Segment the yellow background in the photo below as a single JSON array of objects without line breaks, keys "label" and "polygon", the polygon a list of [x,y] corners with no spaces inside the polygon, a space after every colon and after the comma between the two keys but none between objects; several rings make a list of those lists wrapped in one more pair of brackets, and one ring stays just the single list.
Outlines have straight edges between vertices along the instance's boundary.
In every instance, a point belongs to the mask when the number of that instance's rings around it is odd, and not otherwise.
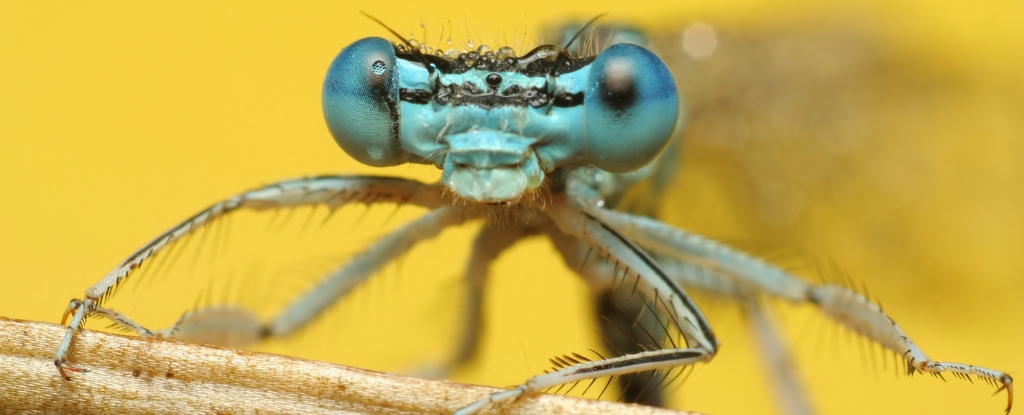
[{"label": "yellow background", "polygon": [[[487,43],[524,42],[539,26],[601,13],[670,32],[693,20],[744,25],[776,15],[819,15],[833,9],[809,2],[697,1],[625,4],[621,1],[551,2],[387,2],[375,3],[315,2],[296,7],[252,2],[81,5],[4,2],[0,7],[0,258],[0,316],[56,322],[67,303],[144,242],[208,204],[242,190],[283,178],[322,173],[380,173],[351,161],[334,145],[322,123],[319,92],[325,67],[343,46],[364,36],[388,36],[387,32],[357,12],[363,9],[402,33],[419,36],[425,23],[429,41],[443,37],[436,28]],[[742,187],[728,180],[702,182],[699,178],[723,177],[687,153],[693,176],[680,178],[678,191],[689,196],[677,198],[670,221],[729,241],[777,240],[837,262],[859,280],[931,357],[1011,371],[1024,368],[1024,282],[1024,204],[1018,180],[1024,178],[1022,54],[1024,13],[1020,2],[901,2],[865,8],[898,38],[885,39],[921,54],[913,61],[954,77],[971,98],[957,114],[927,114],[913,122],[934,122],[929,135],[899,137],[935,169],[893,189],[928,188],[904,198],[864,188],[787,227],[772,227],[750,217]],[[600,346],[586,309],[585,291],[541,240],[532,240],[501,258],[490,293],[488,333],[479,364],[455,374],[458,380],[493,385],[513,385],[544,369],[549,356]],[[858,340],[816,321],[810,308],[779,307],[813,400],[823,413],[1000,413],[1006,395],[990,397],[991,389],[950,378],[949,384],[929,378],[893,379],[891,359],[882,372],[880,358],[865,357]],[[383,370],[402,370],[412,363],[403,356],[420,348],[442,350],[446,339],[432,332],[454,326],[454,320],[422,324],[439,304],[414,286],[432,272],[456,278],[471,234],[462,230],[412,254],[383,282],[358,295],[341,333],[303,335],[300,340],[267,346],[269,350]],[[761,369],[733,307],[711,303],[708,313],[725,345],[713,364],[700,367],[679,390],[678,407],[715,414],[774,413]],[[417,214],[404,211],[391,221],[352,208],[340,228],[352,246],[334,254],[343,258],[386,226]],[[195,296],[174,291],[208,284],[181,265],[154,297],[190,296],[157,313],[171,320],[194,304]],[[118,293],[120,311],[145,310],[144,288]],[[900,242],[878,247],[868,230],[881,228]],[[387,173],[436,178],[430,169],[399,167]],[[870,166],[871,153],[853,159]]]}]

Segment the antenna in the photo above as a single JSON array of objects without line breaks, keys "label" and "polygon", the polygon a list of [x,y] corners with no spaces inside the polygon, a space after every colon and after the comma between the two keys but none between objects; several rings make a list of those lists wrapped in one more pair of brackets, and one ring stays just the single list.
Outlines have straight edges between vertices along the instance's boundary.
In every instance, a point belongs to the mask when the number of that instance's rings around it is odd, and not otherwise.
[{"label": "antenna", "polygon": [[422,63],[428,72],[432,88],[433,86],[433,81],[435,77],[435,69],[423,56],[420,48],[411,44],[407,39],[378,19],[361,10],[360,13],[377,23],[391,33],[403,43],[409,47],[416,59]]}]

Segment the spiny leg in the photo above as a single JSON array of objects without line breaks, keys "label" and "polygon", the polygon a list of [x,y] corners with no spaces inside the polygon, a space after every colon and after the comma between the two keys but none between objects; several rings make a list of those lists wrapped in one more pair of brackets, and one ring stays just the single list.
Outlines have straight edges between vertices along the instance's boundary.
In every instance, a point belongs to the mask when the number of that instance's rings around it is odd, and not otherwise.
[{"label": "spiny leg", "polygon": [[663,268],[678,282],[688,290],[700,292],[738,303],[746,316],[746,322],[756,342],[774,391],[783,413],[792,414],[811,414],[815,413],[797,373],[784,341],[779,335],[778,328],[770,320],[766,309],[759,304],[760,299],[753,290],[738,284],[732,279],[718,271],[684,262],[662,255],[654,255]]},{"label": "spiny leg", "polygon": [[64,380],[72,380],[66,371],[84,372],[66,363],[75,335],[83,326],[85,321],[124,280],[147,260],[182,238],[231,212],[241,209],[259,210],[324,204],[333,210],[350,203],[361,203],[365,204],[384,203],[408,204],[432,208],[446,205],[440,185],[398,178],[369,176],[321,176],[282,181],[240,194],[217,203],[158,236],[131,255],[99,282],[86,290],[84,298],[71,300],[62,317],[62,324],[66,323],[68,316],[72,317],[53,362]]},{"label": "spiny leg", "polygon": [[99,306],[93,313],[113,321],[116,326],[146,336],[164,337],[229,347],[244,347],[268,337],[285,337],[311,322],[352,290],[389,263],[412,248],[417,243],[430,239],[446,228],[460,223],[461,219],[452,212],[452,208],[444,207],[435,210],[389,233],[352,258],[349,262],[329,273],[305,294],[294,301],[269,324],[265,324],[250,310],[235,306],[217,305],[194,310],[185,314],[169,329],[158,331],[148,330],[120,313]]},{"label": "spiny leg", "polygon": [[[603,337],[616,352],[623,354],[635,354],[650,350],[656,350],[662,347],[668,334],[660,326],[660,322],[656,321],[657,315],[647,309],[648,305],[644,301],[630,295],[629,290],[609,290],[596,295],[595,304],[600,329]],[[617,379],[622,390],[620,401],[655,406],[663,406],[664,402],[659,387],[666,379],[666,371],[651,371]]]},{"label": "spiny leg", "polygon": [[768,263],[709,239],[670,226],[654,219],[590,207],[587,212],[615,229],[642,247],[660,255],[709,269],[731,279],[739,287],[783,298],[795,302],[808,302],[817,305],[823,313],[841,324],[901,356],[907,363],[908,375],[916,372],[929,373],[939,377],[946,371],[969,380],[972,375],[998,387],[997,392],[1006,389],[1008,397],[1006,412],[1011,411],[1013,400],[1012,377],[1007,373],[977,366],[931,360],[878,305],[873,303],[862,295],[845,287],[833,284],[814,285]]},{"label": "spiny leg", "polygon": [[966,364],[934,361],[929,358],[878,305],[870,301],[862,295],[844,287],[832,284],[824,284],[813,288],[810,294],[810,301],[818,305],[821,310],[832,319],[840,322],[854,331],[899,354],[907,363],[907,374],[912,376],[915,372],[928,373],[943,379],[942,373],[947,372],[959,378],[970,380],[972,375],[998,388],[996,392],[1007,390],[1007,405],[1005,410],[1007,414],[1011,411],[1013,403],[1013,381],[1011,376],[1004,372]]},{"label": "spiny leg", "polygon": [[[623,355],[662,348],[669,333],[663,323],[657,320],[657,314],[649,311],[649,303],[642,300],[630,290],[617,289],[617,276],[619,272],[615,265],[598,256],[587,243],[577,238],[566,235],[555,228],[547,230],[548,236],[568,267],[574,270],[589,283],[594,298],[599,327],[604,340],[614,352]],[[667,373],[662,371],[652,371],[615,378],[622,390],[619,400],[627,402],[656,406],[662,406],[661,386],[666,380]]]},{"label": "spiny leg", "polygon": [[328,275],[303,295],[297,298],[264,329],[264,337],[285,337],[307,324],[380,269],[410,249],[417,243],[436,237],[441,231],[451,226],[462,223],[463,218],[458,215],[453,207],[440,207],[388,234],[357,255],[344,265]]},{"label": "spiny leg", "polygon": [[304,294],[298,297],[268,324],[249,324],[257,318],[251,312],[246,316],[240,308],[217,306],[189,312],[175,327],[173,337],[206,343],[237,347],[244,346],[249,343],[220,344],[216,339],[228,338],[232,339],[245,338],[253,342],[270,337],[285,337],[307,325],[374,274],[399,256],[407,252],[416,244],[434,237],[447,227],[460,224],[463,219],[449,207],[440,207],[384,236],[353,257],[346,263],[326,275]]},{"label": "spiny leg", "polygon": [[691,347],[675,347],[648,351],[594,361],[567,360],[559,370],[531,378],[517,388],[493,394],[459,410],[456,415],[473,414],[492,403],[515,399],[521,396],[533,394],[560,385],[599,378],[656,370],[672,369],[710,360],[717,351],[718,343],[707,321],[681,288],[666,275],[649,255],[613,230],[591,216],[585,214],[577,205],[588,201],[571,202],[565,193],[556,194],[546,212],[563,233],[583,239],[594,248],[595,253],[607,258],[621,273],[622,283],[618,289],[635,290],[636,295],[648,299],[658,307],[657,312],[672,315],[678,329]]}]

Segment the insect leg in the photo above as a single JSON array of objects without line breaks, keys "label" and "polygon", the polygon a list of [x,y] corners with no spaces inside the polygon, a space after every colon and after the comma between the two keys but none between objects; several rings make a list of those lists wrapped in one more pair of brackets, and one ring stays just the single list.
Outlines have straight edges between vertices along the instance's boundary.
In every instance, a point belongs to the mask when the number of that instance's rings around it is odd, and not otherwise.
[{"label": "insect leg", "polygon": [[170,328],[161,330],[150,330],[123,314],[111,309],[100,306],[93,309],[93,315],[105,318],[111,321],[115,327],[125,330],[134,332],[141,336],[176,339],[215,345],[233,347],[247,345],[259,340],[261,324],[251,312],[235,307],[217,306],[186,313],[179,318]]},{"label": "insect leg", "polygon": [[815,413],[811,404],[806,398],[805,388],[793,369],[795,367],[783,339],[779,336],[777,328],[769,319],[768,311],[758,303],[759,299],[755,291],[738,284],[732,279],[718,271],[688,263],[663,255],[654,255],[663,268],[681,285],[690,290],[696,290],[739,303],[745,313],[747,325],[751,331],[765,363],[766,370],[783,413],[792,414],[811,414]]},{"label": "insect leg", "polygon": [[390,233],[356,256],[343,266],[332,272],[307,292],[294,301],[280,314],[264,328],[264,337],[281,337],[289,335],[314,319],[374,273],[411,248],[417,243],[434,237],[447,227],[461,223],[463,219],[453,208],[448,206],[438,208]]},{"label": "insect leg", "polygon": [[641,246],[655,253],[711,269],[731,278],[738,286],[780,297],[795,302],[809,302],[818,306],[821,311],[835,321],[898,354],[906,361],[908,375],[916,372],[929,373],[939,377],[944,371],[969,380],[972,375],[997,386],[997,392],[1006,389],[1008,396],[1007,413],[1012,408],[1013,394],[1012,377],[1004,372],[969,365],[931,360],[878,305],[848,288],[833,284],[814,285],[768,263],[704,237],[675,228],[654,219],[601,209],[591,208],[587,211]]},{"label": "insect leg", "polygon": [[144,327],[130,318],[114,310],[103,307],[97,307],[93,310],[93,314],[99,316],[103,317],[111,321],[113,325],[121,329],[131,331],[141,336],[158,336],[159,334]]},{"label": "insect leg", "polygon": [[451,212],[451,208],[445,207],[435,210],[383,237],[364,251],[356,255],[348,263],[325,276],[322,281],[287,307],[271,324],[265,325],[250,311],[239,307],[218,305],[188,312],[184,315],[169,329],[158,331],[150,331],[118,312],[100,306],[95,309],[94,314],[107,318],[122,328],[134,331],[140,335],[172,338],[207,344],[231,347],[243,347],[267,337],[285,337],[310,322],[381,268],[410,249],[417,243],[433,237],[446,227],[459,223],[459,219]]},{"label": "insect leg", "polygon": [[[641,353],[647,350],[656,350],[662,347],[668,334],[660,325],[657,314],[650,312],[648,303],[631,295],[630,290],[608,290],[601,293],[596,293],[595,304],[600,330],[604,339],[614,350],[624,354],[632,354]],[[651,371],[629,376],[616,378],[622,390],[620,401],[662,407],[664,402],[659,386],[665,381],[667,373],[663,371]]]},{"label": "insect leg", "polygon": [[82,328],[85,321],[121,283],[145,261],[182,238],[235,210],[244,209],[260,210],[322,204],[334,209],[350,203],[385,203],[410,204],[432,208],[446,204],[439,186],[404,179],[372,176],[321,176],[282,181],[240,194],[217,203],[158,236],[131,255],[100,281],[85,291],[84,299],[72,299],[62,316],[62,325],[72,316],[53,362],[65,381],[71,379],[66,371],[84,372],[66,363],[76,333]]},{"label": "insect leg", "polygon": [[676,368],[710,360],[717,353],[718,343],[707,321],[679,285],[672,281],[649,255],[620,234],[570,202],[566,194],[558,194],[545,211],[563,233],[583,239],[593,248],[595,253],[605,257],[620,271],[625,284],[620,284],[619,289],[635,290],[638,295],[652,300],[659,312],[673,315],[678,323],[677,327],[691,347],[654,350],[630,354],[614,358],[580,362],[575,360],[556,371],[534,377],[515,389],[495,393],[458,411],[457,415],[473,414],[490,404],[540,392],[554,386],[597,378],[655,370]]},{"label": "insect leg", "polygon": [[[658,320],[658,316],[649,309],[650,303],[640,300],[630,289],[617,289],[617,276],[621,274],[614,264],[601,259],[585,241],[564,234],[553,225],[546,231],[568,267],[577,271],[588,283],[595,301],[596,313],[602,336],[611,348],[621,355],[641,352],[661,348],[668,334],[666,324]],[[668,374],[663,371],[651,371],[630,376],[616,377],[617,382],[622,389],[621,401],[662,407],[661,386]]]}]

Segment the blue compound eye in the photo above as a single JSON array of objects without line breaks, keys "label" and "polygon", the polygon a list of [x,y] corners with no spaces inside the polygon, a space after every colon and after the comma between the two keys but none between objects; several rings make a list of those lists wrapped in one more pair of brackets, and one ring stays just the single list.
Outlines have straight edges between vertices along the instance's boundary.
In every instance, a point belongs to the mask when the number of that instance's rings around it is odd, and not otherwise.
[{"label": "blue compound eye", "polygon": [[637,170],[654,160],[670,141],[678,116],[679,104],[677,88],[672,75],[663,61],[651,52],[639,46],[631,44],[616,44],[603,51],[591,65],[585,92],[583,116],[584,126],[584,146],[590,163],[603,170],[619,173]]},{"label": "blue compound eye", "polygon": [[406,158],[401,146],[399,134],[400,115],[397,60],[393,45],[383,38],[366,38],[349,45],[333,61],[326,76],[323,89],[323,110],[328,127],[335,140],[346,153],[364,164],[379,167],[404,163]]}]

